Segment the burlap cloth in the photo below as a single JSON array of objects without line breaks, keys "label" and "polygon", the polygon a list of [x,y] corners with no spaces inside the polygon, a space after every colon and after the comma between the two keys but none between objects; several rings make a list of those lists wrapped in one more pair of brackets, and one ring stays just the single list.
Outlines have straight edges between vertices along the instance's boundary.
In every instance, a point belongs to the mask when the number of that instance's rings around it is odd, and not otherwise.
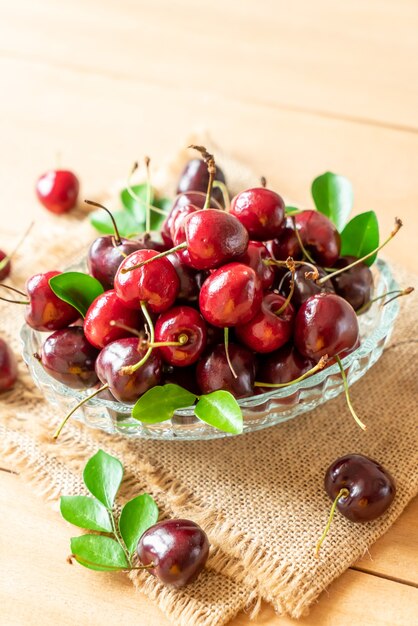
[{"label": "burlap cloth", "polygon": [[[81,470],[88,458],[100,447],[120,458],[126,467],[123,495],[129,498],[145,490],[156,498],[163,516],[173,515],[191,518],[201,524],[209,536],[212,547],[208,568],[197,582],[183,590],[174,591],[164,587],[146,573],[131,573],[132,582],[158,604],[170,620],[178,626],[212,626],[224,624],[244,608],[255,616],[262,598],[271,602],[278,612],[300,617],[328,584],[365,553],[372,543],[388,529],[417,491],[417,445],[418,383],[416,330],[418,323],[416,298],[404,299],[390,346],[375,366],[352,389],[353,402],[368,426],[367,434],[360,431],[350,416],[343,397],[331,401],[314,411],[289,422],[260,432],[221,440],[189,442],[172,442],[129,440],[88,429],[74,420],[68,424],[57,444],[51,441],[51,434],[64,415],[44,402],[21,362],[19,382],[14,390],[1,396],[0,423],[0,445],[4,460],[35,486],[36,491],[51,500],[57,509],[58,495],[82,493]],[[389,511],[380,520],[365,524],[353,524],[338,514],[318,560],[314,556],[314,547],[329,513],[330,502],[323,488],[324,472],[329,463],[339,456],[351,452],[361,452],[377,459],[397,478],[397,496]],[[69,217],[57,218],[47,215],[35,228],[15,264],[13,279],[16,286],[22,287],[26,278],[36,271],[63,267],[95,237],[80,211]],[[23,319],[11,305],[1,304],[1,334],[19,351],[18,333]],[[258,178],[247,168],[225,158],[219,160],[224,166],[232,189],[242,189]],[[175,180],[183,155],[153,179],[161,186],[168,180]],[[418,285],[416,276],[397,274],[403,285]],[[65,523],[57,514],[57,524]]]}]

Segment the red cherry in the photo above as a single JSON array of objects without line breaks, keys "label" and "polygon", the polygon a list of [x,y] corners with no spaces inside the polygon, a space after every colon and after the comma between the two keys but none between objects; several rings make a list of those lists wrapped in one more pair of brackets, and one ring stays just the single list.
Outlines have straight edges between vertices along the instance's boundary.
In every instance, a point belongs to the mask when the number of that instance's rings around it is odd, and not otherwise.
[{"label": "red cherry", "polygon": [[177,342],[184,338],[184,344],[176,346],[166,346],[158,348],[159,353],[165,362],[178,367],[185,367],[191,365],[196,362],[202,353],[206,346],[206,325],[201,315],[193,308],[186,306],[178,306],[168,310],[160,315],[155,325],[155,342]]},{"label": "red cherry", "polygon": [[88,252],[87,261],[90,274],[96,278],[103,285],[104,289],[112,289],[114,285],[114,278],[119,266],[128,255],[137,250],[146,248],[142,241],[122,238],[119,244],[113,235],[107,235],[98,238],[93,241]]},{"label": "red cherry", "polygon": [[253,269],[261,280],[263,291],[271,288],[274,282],[276,273],[274,266],[267,266],[263,261],[272,257],[266,246],[262,243],[257,241],[250,241],[247,249],[245,253],[234,260],[237,262],[247,265]]},{"label": "red cherry", "polygon": [[59,330],[68,326],[76,321],[80,316],[79,312],[73,307],[56,296],[49,285],[49,280],[53,277],[62,273],[57,271],[50,271],[42,274],[37,274],[28,279],[26,283],[26,289],[29,299],[29,304],[26,308],[25,313],[25,319],[29,326],[39,331],[52,331]]},{"label": "red cherry", "polygon": [[273,257],[277,260],[281,260],[286,261],[290,256],[295,260],[301,259],[303,255],[297,236],[294,229],[294,224],[292,218],[288,217],[285,220],[285,225],[278,239],[274,239],[271,243],[271,252]]},{"label": "red cherry", "polygon": [[38,199],[45,208],[51,212],[57,214],[65,213],[71,210],[76,204],[79,191],[79,182],[76,176],[71,171],[65,170],[50,170],[41,176],[36,183],[36,191]]},{"label": "red cherry", "polygon": [[261,187],[247,190],[234,197],[231,203],[230,213],[239,219],[248,231],[251,239],[261,241],[271,240],[276,238],[281,234],[283,227],[285,205],[283,200],[278,194],[271,190]]},{"label": "red cherry", "polygon": [[289,303],[280,315],[275,314],[284,304],[286,300],[283,296],[269,292],[263,299],[260,310],[256,314],[250,321],[244,324],[236,326],[235,331],[237,338],[246,346],[258,353],[265,353],[272,352],[278,349],[288,342],[292,335],[295,312],[292,305]]},{"label": "red cherry", "polygon": [[295,222],[304,246],[312,255],[315,261],[320,265],[327,267],[332,267],[340,255],[341,241],[341,237],[333,223],[324,215],[314,210],[305,210],[295,216]]},{"label": "red cherry", "polygon": [[[10,274],[11,270],[11,263],[9,259],[0,270],[0,281],[2,281],[7,278]],[[0,250],[0,263],[5,259],[6,259],[7,255],[4,251]]]},{"label": "red cherry", "polygon": [[173,247],[172,233],[174,220],[190,205],[194,206],[198,209],[203,209],[206,199],[206,193],[195,191],[189,191],[180,194],[175,198],[172,206],[161,228],[161,233],[163,240],[169,248]]},{"label": "red cherry", "polygon": [[262,288],[260,280],[252,268],[239,263],[229,263],[213,272],[204,282],[199,295],[199,307],[204,318],[213,326],[230,327],[245,323],[252,319],[260,308],[262,299]]},{"label": "red cherry", "polygon": [[202,393],[208,393],[222,389],[230,392],[237,398],[241,398],[250,396],[254,394],[255,366],[255,359],[253,353],[249,350],[237,344],[230,343],[228,349],[230,360],[237,377],[234,377],[227,359],[224,345],[220,344],[214,347],[200,358],[197,365],[196,374],[196,379]]},{"label": "red cherry", "polygon": [[359,335],[359,328],[357,315],[351,305],[338,295],[330,293],[322,293],[311,297],[303,303],[298,312],[295,321],[294,343],[296,347],[301,354],[315,361],[326,355],[330,357],[340,355],[343,351],[350,350],[355,346]]},{"label": "red cherry", "polygon": [[6,342],[0,337],[0,392],[8,391],[13,388],[16,382],[18,374],[16,357],[11,349]]},{"label": "red cherry", "polygon": [[160,258],[139,268],[124,273],[124,270],[141,263],[157,255],[157,252],[150,250],[139,250],[128,256],[121,264],[116,274],[114,284],[117,295],[128,307],[136,309],[141,308],[141,302],[145,302],[151,311],[158,313],[168,309],[174,302],[179,292],[179,279],[173,266],[167,258]]},{"label": "red cherry", "polygon": [[141,322],[138,312],[127,306],[120,300],[114,290],[109,290],[98,296],[91,304],[86,313],[84,321],[84,332],[87,339],[93,346],[99,349],[103,348],[108,344],[118,339],[132,335],[132,333],[123,328],[111,324],[112,321],[117,322],[134,329],[139,329]]}]

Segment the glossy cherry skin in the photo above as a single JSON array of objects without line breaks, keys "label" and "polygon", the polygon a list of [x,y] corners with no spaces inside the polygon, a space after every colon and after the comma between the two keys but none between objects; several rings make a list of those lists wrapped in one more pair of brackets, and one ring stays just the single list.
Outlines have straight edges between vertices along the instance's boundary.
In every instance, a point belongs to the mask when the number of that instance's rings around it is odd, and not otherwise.
[{"label": "glossy cherry skin", "polygon": [[[207,165],[202,159],[197,158],[189,161],[185,166],[181,174],[178,184],[177,193],[181,193],[185,192],[194,191],[206,192],[209,181],[209,175]],[[224,207],[223,196],[221,190],[215,187],[212,191],[211,197],[215,199]],[[215,180],[226,183],[225,177],[222,169],[216,166]]]},{"label": "glossy cherry skin", "polygon": [[117,270],[124,259],[135,251],[146,247],[141,241],[137,240],[122,239],[119,245],[113,235],[107,235],[95,239],[91,245],[88,252],[87,258],[89,273],[97,279],[101,283],[105,290],[113,289],[114,284],[114,280]]},{"label": "glossy cherry skin", "polygon": [[[355,310],[357,310],[368,303],[371,299],[373,294],[373,276],[371,271],[367,265],[362,262],[350,269],[338,275],[331,279],[336,292],[339,295],[349,302]],[[334,266],[334,269],[339,269],[347,266],[358,259],[350,255],[344,257],[340,257]]]},{"label": "glossy cherry skin", "polygon": [[69,387],[79,389],[92,387],[99,381],[95,371],[95,362],[99,352],[87,340],[81,327],[77,326],[73,326],[68,328],[56,331],[47,338],[43,344],[41,352],[41,363],[47,373],[55,379],[63,383]]},{"label": "glossy cherry skin", "polygon": [[371,521],[381,516],[390,506],[395,496],[396,490],[395,482],[390,473],[377,462],[361,454],[348,454],[334,461],[326,471],[324,483],[325,489],[331,500],[335,500],[341,488],[347,488],[349,496],[339,498],[337,507],[341,514],[353,522],[364,522]]},{"label": "glossy cherry skin", "polygon": [[[186,243],[187,240],[185,228],[185,221],[188,216],[200,210],[196,206],[189,204],[180,211],[179,211],[173,215],[172,225],[170,232],[174,247],[180,244]],[[188,248],[176,252],[182,263],[187,265],[193,267],[192,262],[191,264]]]},{"label": "glossy cherry skin", "polygon": [[162,521],[154,525],[144,532],[139,541],[137,551],[141,564],[145,565],[154,564],[154,568],[147,570],[165,584],[178,588],[187,585],[195,580],[203,569],[207,561],[209,550],[209,541],[204,531],[195,523],[189,520],[181,519],[171,519]]},{"label": "glossy cherry skin", "polygon": [[175,269],[168,259],[164,257],[149,263],[140,268],[124,273],[122,271],[157,255],[157,252],[150,250],[140,250],[133,253],[122,262],[116,274],[114,284],[117,295],[128,307],[136,309],[141,308],[141,302],[145,302],[151,312],[160,313],[171,307],[178,295],[180,283]]},{"label": "glossy cherry skin", "polygon": [[[304,374],[316,364],[314,362],[299,354],[293,345],[289,344],[266,357],[262,359],[257,375],[257,380],[268,383],[275,384],[282,384],[287,383],[298,378]],[[264,391],[271,391],[274,389],[266,387],[267,388],[260,388]]]},{"label": "glossy cherry skin", "polygon": [[196,362],[205,349],[207,337],[205,321],[196,309],[186,306],[178,306],[170,309],[159,316],[155,325],[155,342],[167,342],[178,341],[180,336],[187,336],[188,340],[184,345],[176,346],[166,346],[158,348],[159,354],[165,362],[171,365],[179,367],[184,367],[189,366]]},{"label": "glossy cherry skin", "polygon": [[186,389],[197,396],[201,393],[200,389],[197,383],[196,376],[196,364],[188,367],[174,367],[167,364],[163,364],[163,384],[174,383]]},{"label": "glossy cherry skin", "polygon": [[241,255],[246,251],[249,239],[248,233],[238,219],[228,213],[214,209],[206,209],[192,213],[183,222],[190,265],[198,270],[213,269],[233,258]]},{"label": "glossy cherry skin", "polygon": [[324,215],[314,210],[305,210],[295,216],[295,222],[299,232],[304,247],[310,252],[317,263],[325,267],[332,267],[340,255],[341,243],[341,237],[333,223]]},{"label": "glossy cherry skin", "polygon": [[326,293],[312,296],[300,307],[295,320],[294,342],[297,349],[301,354],[317,362],[323,356],[333,357],[353,348],[357,343],[359,335],[359,329],[357,316],[351,305],[338,295]]},{"label": "glossy cherry skin", "polygon": [[220,389],[228,391],[238,398],[248,397],[254,394],[255,366],[255,359],[253,353],[249,350],[237,344],[230,343],[228,348],[230,359],[238,378],[234,377],[227,361],[224,344],[220,344],[214,347],[200,358],[197,365],[196,374],[197,382],[202,393],[209,393]]},{"label": "glossy cherry skin", "polygon": [[30,304],[25,308],[25,319],[29,326],[39,331],[55,331],[66,327],[75,322],[80,316],[79,312],[73,307],[63,301],[54,294],[49,284],[49,280],[53,277],[62,273],[57,271],[50,271],[45,273],[33,275],[26,283],[26,292],[28,295]]},{"label": "glossy cherry skin", "polygon": [[274,283],[276,274],[274,266],[265,265],[264,261],[267,259],[272,258],[267,248],[263,243],[256,241],[250,241],[245,253],[237,258],[236,261],[252,268],[260,278],[263,290],[270,289]]},{"label": "glossy cherry skin", "polygon": [[136,371],[131,374],[121,374],[122,368],[134,365],[145,355],[146,347],[140,347],[140,339],[132,337],[115,340],[102,349],[96,361],[96,372],[101,382],[109,385],[109,390],[118,401],[126,403],[134,403],[144,393],[149,389],[160,383],[162,375],[162,365],[160,357],[154,349],[147,361]]},{"label": "glossy cherry skin", "polygon": [[265,241],[277,238],[281,234],[284,224],[284,217],[285,205],[283,200],[278,194],[271,190],[261,187],[247,190],[240,193],[234,197],[231,203],[230,213],[239,219],[247,230],[252,240]]},{"label": "glossy cherry skin", "polygon": [[68,212],[76,205],[79,191],[79,182],[76,176],[71,171],[65,170],[50,170],[41,176],[36,183],[36,191],[38,199],[45,208],[51,212],[56,214],[60,214]]},{"label": "glossy cherry skin", "polygon": [[303,255],[299,243],[294,227],[293,221],[289,216],[285,220],[284,226],[278,238],[273,240],[271,243],[271,252],[273,257],[277,260],[281,260],[285,261],[288,257],[292,257],[295,261],[301,259]]},{"label": "glossy cherry skin", "polygon": [[16,358],[13,352],[6,342],[6,341],[0,338],[0,392],[10,391],[14,386],[17,380],[18,374],[17,363]]},{"label": "glossy cherry skin", "polygon": [[230,327],[245,323],[251,320],[259,310],[261,306],[263,292],[261,282],[252,268],[239,263],[229,263],[213,272],[204,282],[199,295],[199,304],[200,310],[205,320],[214,326],[225,327]]},{"label": "glossy cherry skin", "polygon": [[179,290],[177,300],[189,302],[197,301],[201,285],[206,277],[202,272],[198,272],[182,262],[179,253],[172,253],[166,257],[172,264],[176,272],[179,279]]},{"label": "glossy cherry skin", "polygon": [[[11,263],[9,259],[4,266],[0,270],[0,281],[2,281],[6,279],[10,274],[11,270]],[[4,251],[0,250],[0,264],[7,256],[7,255]]]},{"label": "glossy cherry skin", "polygon": [[245,324],[237,325],[235,329],[235,333],[240,342],[249,348],[259,353],[267,353],[277,350],[288,342],[292,336],[295,311],[292,305],[288,304],[283,312],[279,316],[275,312],[282,307],[286,300],[283,296],[273,293],[269,293],[263,297],[261,308],[251,320]]},{"label": "glossy cherry skin", "polygon": [[[173,204],[168,214],[161,227],[161,233],[163,240],[168,247],[169,248],[173,247],[172,230],[174,233],[173,223],[184,210],[190,205],[194,206],[198,210],[204,207],[206,199],[206,193],[197,191],[190,191],[183,193],[181,193],[174,199]],[[211,203],[216,208],[222,209],[222,206],[213,199],[212,198]]]},{"label": "glossy cherry skin", "polygon": [[[298,308],[310,297],[322,293],[334,293],[334,288],[330,279],[322,285],[318,285],[314,280],[308,278],[304,275],[312,270],[307,266],[300,266],[296,268],[294,278],[295,283],[294,290],[291,300],[293,305]],[[283,278],[280,289],[281,293],[286,296],[289,292],[290,289],[291,275],[288,271]],[[317,266],[319,278],[325,277],[326,272]]]},{"label": "glossy cherry skin", "polygon": [[114,290],[109,290],[98,296],[91,304],[86,313],[84,321],[84,332],[87,339],[94,347],[101,349],[113,341],[126,337],[132,336],[131,332],[117,326],[111,325],[112,321],[118,322],[138,331],[143,328],[142,319],[138,312],[126,306],[118,297]]}]

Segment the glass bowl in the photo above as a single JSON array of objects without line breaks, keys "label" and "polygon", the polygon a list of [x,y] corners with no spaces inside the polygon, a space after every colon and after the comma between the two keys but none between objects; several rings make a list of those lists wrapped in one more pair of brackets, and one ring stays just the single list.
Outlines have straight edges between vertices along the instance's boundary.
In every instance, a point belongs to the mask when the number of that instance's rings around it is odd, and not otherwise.
[{"label": "glass bowl", "polygon": [[[240,400],[244,421],[244,433],[274,426],[315,408],[343,392],[343,384],[337,363],[296,384]],[[222,432],[200,421],[195,417],[192,407],[177,410],[171,420],[155,424],[142,424],[130,416],[132,406],[95,397],[77,411],[73,417],[90,427],[103,430],[108,433],[117,433],[125,436],[168,440],[177,439],[189,440],[219,438],[233,435]],[[378,360],[391,334],[395,319],[399,311],[399,304],[397,299],[382,307],[381,301],[374,303],[368,311],[359,317],[361,346],[342,360],[349,384],[359,380]],[[69,388],[48,375],[33,354],[40,351],[46,334],[34,330],[25,324],[20,332],[23,346],[23,357],[35,382],[50,403],[56,406],[62,417],[82,399],[91,394],[91,390],[82,391]],[[376,296],[399,288],[387,264],[379,259],[372,268]],[[67,269],[82,271],[87,270],[83,261]]]}]

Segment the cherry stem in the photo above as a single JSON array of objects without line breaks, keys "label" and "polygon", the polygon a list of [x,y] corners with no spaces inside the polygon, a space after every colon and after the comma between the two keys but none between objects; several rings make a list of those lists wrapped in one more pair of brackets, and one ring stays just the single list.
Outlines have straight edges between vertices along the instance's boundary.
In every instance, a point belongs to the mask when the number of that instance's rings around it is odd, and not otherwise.
[{"label": "cherry stem", "polygon": [[149,166],[150,162],[150,158],[145,156],[146,175],[147,179],[146,194],[146,232],[150,232],[151,226],[151,211],[150,207],[151,203],[151,187],[150,168]]},{"label": "cherry stem", "polygon": [[118,246],[122,244],[122,240],[115,220],[111,212],[111,211],[101,204],[94,201],[87,200],[83,200],[86,204],[100,208],[107,212],[111,220],[114,230],[114,236],[116,245]]},{"label": "cherry stem", "polygon": [[153,348],[151,347],[154,342],[154,326],[148,310],[145,301],[141,301],[141,309],[147,323],[149,330],[149,339],[148,348],[146,352],[142,358],[135,365],[128,366],[121,368],[120,373],[122,375],[130,375],[137,371],[140,367],[146,363],[152,352]]},{"label": "cherry stem", "polygon": [[[305,273],[305,278],[317,281],[316,280],[319,278],[319,273],[317,267],[311,263],[306,261],[295,261],[292,259],[294,266],[306,266],[311,268],[311,271]],[[280,267],[288,267],[288,260],[293,257],[289,257],[286,261],[281,261],[274,259],[264,259],[262,262],[266,265],[274,265]]]},{"label": "cherry stem", "polygon": [[116,571],[127,572],[135,570],[146,570],[151,569],[155,566],[153,562],[147,565],[144,565],[126,568],[115,566],[101,564],[94,562],[88,560],[75,554],[72,554],[67,557],[67,562],[72,565],[72,560],[74,559],[80,563],[89,566],[100,567],[108,571]]},{"label": "cherry stem", "polygon": [[[0,287],[1,287],[7,290],[9,290],[18,294],[24,297],[28,297],[27,294],[22,291],[12,287],[1,282]],[[30,304],[30,301],[26,300],[23,301],[19,300],[15,300],[2,297],[0,297],[0,300],[5,302],[17,304],[28,305]]]},{"label": "cherry stem", "polygon": [[176,346],[182,346],[188,343],[189,339],[188,335],[184,333],[180,334],[177,341],[172,341],[152,342],[154,343],[148,342],[147,346],[152,348]]},{"label": "cherry stem", "polygon": [[[127,185],[126,189],[128,193],[134,201],[139,203],[139,204],[148,206],[150,210],[158,213],[164,216],[167,216],[167,212],[151,204],[151,202],[147,203],[133,190],[131,180],[133,175],[138,168],[138,164],[139,163],[135,162],[129,176],[127,181]],[[150,186],[150,193],[152,188]],[[151,198],[151,192],[150,195]]]},{"label": "cherry stem", "polygon": [[232,364],[232,362],[230,358],[229,349],[229,328],[225,326],[224,331],[224,340],[225,352],[228,365],[232,374],[235,379],[238,377],[236,372]]},{"label": "cherry stem", "polygon": [[329,531],[335,512],[339,499],[341,498],[345,499],[349,496],[349,492],[347,488],[342,488],[337,495],[333,502],[327,523],[324,529],[323,533],[321,537],[318,541],[316,545],[315,553],[315,557],[318,558],[320,549],[322,544],[326,537]]},{"label": "cherry stem", "polygon": [[187,242],[183,242],[167,251],[162,252],[152,257],[151,257],[140,263],[132,266],[128,268],[121,268],[120,272],[124,274],[137,269],[138,269],[154,261],[167,256],[173,253],[187,248]]},{"label": "cherry stem", "polygon": [[289,257],[286,262],[289,269],[291,273],[291,277],[290,290],[288,295],[286,299],[282,305],[278,310],[274,312],[278,317],[283,313],[290,303],[294,292],[295,284],[295,263],[291,257]]},{"label": "cherry stem", "polygon": [[375,302],[380,300],[392,294],[396,294],[391,298],[385,302],[384,302],[382,306],[386,306],[387,304],[400,297],[408,295],[414,291],[414,287],[408,287],[402,290],[394,290],[386,292],[381,295],[376,297],[362,305],[356,312],[358,316],[370,307],[369,306]]},{"label": "cherry stem", "polygon": [[66,416],[52,437],[56,440],[59,436],[63,428],[71,416],[82,406],[87,402],[99,394],[103,391],[109,388],[109,384],[106,384],[96,390],[90,395],[79,402]]},{"label": "cherry stem", "polygon": [[357,415],[352,405],[349,393],[349,388],[347,378],[340,357],[336,354],[335,359],[338,364],[343,382],[346,399],[348,407],[354,419],[360,428],[365,431],[366,430],[366,426],[360,419]]},{"label": "cherry stem", "polygon": [[[222,181],[214,180],[213,184],[213,188],[219,188],[221,191],[226,211],[227,210],[228,210],[230,206],[230,200],[228,190],[226,185]],[[213,204],[215,201],[213,198],[212,200]]]},{"label": "cherry stem", "polygon": [[216,172],[216,166],[214,156],[208,152],[205,146],[191,145],[187,147],[193,149],[194,149],[201,153],[203,159],[207,166],[209,177],[205,203],[204,204],[203,209],[209,208],[210,203],[213,184]]},{"label": "cherry stem", "polygon": [[262,187],[265,188],[266,188],[267,184],[267,181],[265,177],[263,176],[261,176],[260,181]]},{"label": "cherry stem", "polygon": [[255,387],[278,388],[281,388],[289,386],[300,382],[304,380],[314,374],[318,371],[324,368],[328,360],[328,356],[324,354],[320,359],[316,365],[299,377],[295,379],[285,383],[268,383],[257,381],[254,384]]},{"label": "cherry stem", "polygon": [[111,320],[108,325],[115,327],[120,328],[129,332],[141,339],[143,339],[143,335],[141,334],[139,330],[135,329],[124,324],[116,320]]},{"label": "cherry stem", "polygon": [[13,249],[11,253],[10,253],[0,261],[0,271],[3,270],[3,269],[12,258],[18,250],[25,240],[34,226],[34,222],[31,222],[29,226],[26,230]]},{"label": "cherry stem", "polygon": [[366,255],[358,259],[345,267],[335,271],[332,273],[327,275],[316,281],[318,285],[321,285],[328,280],[352,268],[378,253],[381,249],[387,245],[391,239],[395,236],[402,226],[402,222],[399,218],[395,218],[395,226],[394,228],[386,240],[376,248]]},{"label": "cherry stem", "polygon": [[298,241],[298,243],[304,256],[308,259],[309,262],[314,264],[315,262],[311,255],[309,253],[305,248],[296,225],[295,217],[291,216],[296,237]]}]

